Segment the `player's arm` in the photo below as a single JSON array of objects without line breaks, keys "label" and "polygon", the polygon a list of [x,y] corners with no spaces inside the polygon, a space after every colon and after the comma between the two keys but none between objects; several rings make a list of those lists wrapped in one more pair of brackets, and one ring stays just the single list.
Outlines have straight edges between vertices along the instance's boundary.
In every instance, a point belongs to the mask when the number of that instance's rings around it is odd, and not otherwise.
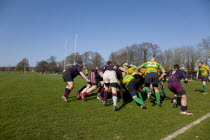
[{"label": "player's arm", "polygon": [[100,71],[99,74],[102,79],[103,77],[103,72]]},{"label": "player's arm", "polygon": [[183,74],[181,75],[183,75],[184,83],[187,83],[188,81],[188,77],[190,76],[187,75],[182,71]]},{"label": "player's arm", "polygon": [[120,70],[127,73],[128,75],[128,70],[124,69],[126,68],[120,67],[119,68]]},{"label": "player's arm", "polygon": [[82,67],[77,67],[77,71],[79,72],[80,76],[88,82],[90,82],[90,81],[85,75],[82,71]]},{"label": "player's arm", "polygon": [[85,76],[83,72],[79,72],[82,78],[84,79],[88,82],[90,82],[90,80]]},{"label": "player's arm", "polygon": [[161,79],[166,75],[165,72],[166,72],[163,67],[159,64],[158,63],[158,67],[159,69],[162,73],[160,77],[157,79]]},{"label": "player's arm", "polygon": [[161,79],[165,76],[166,76],[165,70],[163,69],[161,70],[162,72],[161,76],[158,78],[160,80]]}]

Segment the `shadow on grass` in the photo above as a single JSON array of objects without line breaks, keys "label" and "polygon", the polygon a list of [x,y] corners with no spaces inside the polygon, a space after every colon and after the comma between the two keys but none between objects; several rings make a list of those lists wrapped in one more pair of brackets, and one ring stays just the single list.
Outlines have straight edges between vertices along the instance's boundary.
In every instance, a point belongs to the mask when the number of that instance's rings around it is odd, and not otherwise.
[{"label": "shadow on grass", "polygon": [[201,95],[204,91],[205,90],[203,90],[195,90],[195,92],[200,92]]}]

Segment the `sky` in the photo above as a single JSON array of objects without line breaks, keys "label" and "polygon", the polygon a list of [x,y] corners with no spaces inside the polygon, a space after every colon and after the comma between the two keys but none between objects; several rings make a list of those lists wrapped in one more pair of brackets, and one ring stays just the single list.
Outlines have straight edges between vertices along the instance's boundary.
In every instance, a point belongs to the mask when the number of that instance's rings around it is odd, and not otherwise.
[{"label": "sky", "polygon": [[162,50],[185,46],[195,46],[201,42],[203,38],[210,36],[210,0],[0,0],[0,66],[14,66],[24,58],[28,58],[30,66],[36,66],[37,62],[48,59],[51,56],[55,56],[57,61],[65,60],[65,41],[67,41],[67,55],[74,53],[75,34],[77,33],[77,51],[81,54],[87,51],[99,52],[103,57],[105,61],[108,60],[110,53],[125,47],[136,43],[149,42],[159,45]]}]

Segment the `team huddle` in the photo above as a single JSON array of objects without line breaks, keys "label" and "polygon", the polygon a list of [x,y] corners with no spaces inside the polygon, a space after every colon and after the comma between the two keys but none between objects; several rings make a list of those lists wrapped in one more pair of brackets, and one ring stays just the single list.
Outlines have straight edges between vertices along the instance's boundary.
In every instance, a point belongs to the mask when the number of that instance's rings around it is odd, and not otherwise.
[{"label": "team huddle", "polygon": [[[86,95],[91,92],[98,88],[99,88],[97,96],[97,99],[102,101],[103,105],[105,106],[110,103],[107,99],[110,91],[112,94],[113,108],[114,112],[118,110],[117,103],[118,100],[117,89],[118,88],[120,92],[120,101],[124,103],[124,91],[130,95],[137,104],[139,104],[141,109],[145,109],[147,108],[142,95],[146,93],[147,98],[151,98],[152,92],[154,91],[155,98],[156,100],[156,104],[158,107],[162,107],[161,101],[162,102],[158,86],[159,84],[163,92],[163,97],[166,97],[165,89],[162,82],[166,81],[166,76],[168,76],[168,87],[170,91],[174,93],[173,102],[173,107],[177,107],[177,102],[179,95],[181,98],[181,109],[180,114],[188,115],[192,115],[194,114],[187,110],[187,97],[186,92],[180,82],[183,78],[185,83],[189,82],[188,81],[188,75],[185,74],[184,71],[180,70],[178,64],[174,64],[173,70],[166,72],[160,64],[156,62],[155,57],[152,57],[151,60],[139,66],[132,65],[128,65],[128,63],[124,63],[122,66],[115,64],[108,60],[106,66],[92,70],[88,72],[87,76],[82,72],[83,62],[78,60],[77,64],[66,70],[63,74],[63,78],[67,85],[65,88],[65,92],[62,98],[64,101],[68,102],[68,96],[74,87],[73,79],[78,75],[87,81],[87,85],[81,88],[77,93],[77,98],[86,101]],[[208,94],[206,83],[210,69],[206,66],[200,60],[196,79],[200,75],[202,76],[201,81],[202,79],[204,90],[204,94]]]}]

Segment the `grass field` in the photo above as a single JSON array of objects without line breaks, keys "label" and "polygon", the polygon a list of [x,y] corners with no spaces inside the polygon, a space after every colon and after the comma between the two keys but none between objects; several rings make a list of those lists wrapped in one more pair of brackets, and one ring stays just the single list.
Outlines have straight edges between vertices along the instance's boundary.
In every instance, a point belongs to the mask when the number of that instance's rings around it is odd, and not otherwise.
[{"label": "grass field", "polygon": [[[79,77],[75,79],[75,88],[72,92],[68,103],[64,102],[61,98],[63,94],[65,84],[60,75],[52,75],[48,74],[44,75],[40,75],[36,73],[26,73],[26,74],[15,72],[0,72],[0,139],[4,140],[9,139],[34,140],[59,139],[83,139],[87,140],[96,139],[108,140],[113,139],[120,139],[131,140],[136,139],[157,140],[165,137],[210,112],[210,95],[204,95],[200,94],[199,90],[202,90],[201,81],[192,81],[184,85],[189,98],[188,109],[195,114],[192,116],[179,115],[180,107],[176,108],[172,108],[171,103],[171,99],[166,99],[163,103],[163,107],[161,108],[153,105],[149,99],[146,100],[147,109],[143,110],[138,107],[134,101],[127,103],[118,102],[118,107],[122,108],[116,112],[112,111],[112,106],[103,106],[102,103],[97,100],[95,94],[90,95],[85,102],[76,99],[76,91],[86,83]],[[177,140],[187,139],[205,140],[210,139],[210,117],[203,122],[196,126],[190,129],[185,133],[175,138]],[[167,90],[167,96],[172,97],[173,94]],[[210,89],[210,83],[208,83],[209,91]]]}]

